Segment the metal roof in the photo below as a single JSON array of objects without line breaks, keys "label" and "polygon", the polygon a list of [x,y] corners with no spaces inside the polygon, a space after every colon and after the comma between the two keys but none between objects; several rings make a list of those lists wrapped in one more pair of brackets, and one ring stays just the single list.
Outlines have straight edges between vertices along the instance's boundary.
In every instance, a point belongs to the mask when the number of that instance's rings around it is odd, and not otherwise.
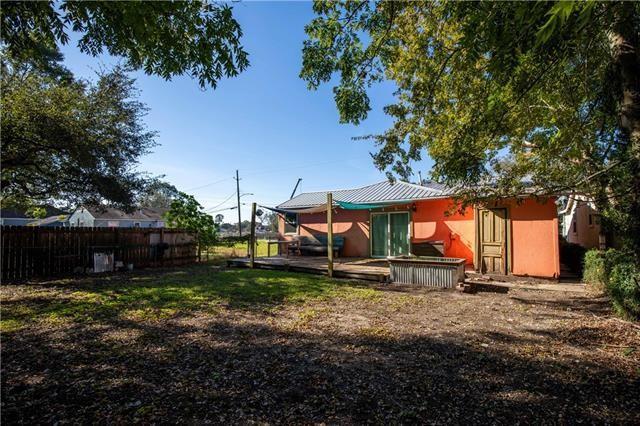
[{"label": "metal roof", "polygon": [[381,182],[359,188],[328,191],[312,192],[302,193],[293,198],[278,205],[277,208],[289,209],[306,208],[319,206],[327,202],[327,193],[331,191],[334,201],[338,201],[354,203],[393,203],[410,202],[418,200],[448,197],[454,192],[443,185],[431,182],[421,185],[399,181],[391,182],[386,180]]}]

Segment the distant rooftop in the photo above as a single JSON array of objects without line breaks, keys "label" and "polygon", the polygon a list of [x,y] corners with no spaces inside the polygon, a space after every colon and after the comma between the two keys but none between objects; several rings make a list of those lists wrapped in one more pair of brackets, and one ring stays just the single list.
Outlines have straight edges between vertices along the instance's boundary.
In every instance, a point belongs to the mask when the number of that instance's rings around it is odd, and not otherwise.
[{"label": "distant rooftop", "polygon": [[129,213],[116,208],[103,206],[83,206],[82,208],[86,209],[95,219],[122,219],[145,220],[162,220],[162,216],[166,211],[165,209],[143,208],[138,209]]},{"label": "distant rooftop", "polygon": [[[6,208],[4,209],[0,209],[0,217],[5,218],[18,218],[35,219],[35,218],[28,216],[25,209],[15,208]],[[49,205],[36,206],[45,209],[45,217],[61,215],[67,214],[68,212]]]},{"label": "distant rooftop", "polygon": [[334,201],[365,204],[370,203],[377,203],[410,202],[418,200],[448,197],[454,192],[446,186],[433,182],[429,182],[422,185],[412,184],[407,182],[397,181],[393,183],[386,180],[374,184],[358,188],[311,192],[302,193],[289,200],[284,202],[277,206],[279,208],[288,209],[306,208],[319,206],[327,202],[327,193],[331,192]]}]

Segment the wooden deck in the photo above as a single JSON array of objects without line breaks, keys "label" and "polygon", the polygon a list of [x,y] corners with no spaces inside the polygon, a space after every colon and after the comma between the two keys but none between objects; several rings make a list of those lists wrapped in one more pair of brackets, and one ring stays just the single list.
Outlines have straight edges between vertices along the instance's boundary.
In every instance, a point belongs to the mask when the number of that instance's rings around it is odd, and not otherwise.
[{"label": "wooden deck", "polygon": [[[388,282],[389,276],[389,267],[387,261],[383,259],[359,258],[338,258],[334,260],[334,271],[333,276],[337,278],[347,278],[381,282]],[[256,257],[254,264],[255,268],[264,269],[282,270],[315,274],[327,275],[327,257],[299,256],[285,257],[275,256],[273,257]],[[249,267],[250,258],[236,258],[227,261],[228,266],[235,267]]]}]

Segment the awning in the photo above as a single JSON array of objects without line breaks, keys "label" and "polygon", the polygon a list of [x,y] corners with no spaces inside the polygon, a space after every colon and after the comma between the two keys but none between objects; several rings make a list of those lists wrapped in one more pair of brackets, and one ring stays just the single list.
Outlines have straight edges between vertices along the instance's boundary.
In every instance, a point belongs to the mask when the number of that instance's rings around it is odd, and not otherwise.
[{"label": "awning", "polygon": [[337,201],[337,203],[342,209],[349,210],[368,210],[380,208],[385,207],[390,205],[390,203],[382,204],[369,204],[351,203],[347,202]]},{"label": "awning", "polygon": [[327,206],[323,205],[315,207],[300,209],[283,209],[264,206],[260,204],[260,207],[282,214],[286,214],[309,213],[318,213],[327,211]]}]

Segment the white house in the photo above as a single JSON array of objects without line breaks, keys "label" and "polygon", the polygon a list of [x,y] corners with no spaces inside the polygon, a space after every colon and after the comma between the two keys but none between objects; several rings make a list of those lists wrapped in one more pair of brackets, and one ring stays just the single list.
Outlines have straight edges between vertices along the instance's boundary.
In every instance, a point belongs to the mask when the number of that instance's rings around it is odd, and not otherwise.
[{"label": "white house", "polygon": [[593,200],[585,196],[573,194],[567,197],[567,202],[565,207],[560,210],[558,214],[560,226],[560,232],[567,242],[578,244],[586,248],[596,248],[600,246],[600,235],[601,231],[600,216]]},{"label": "white house", "polygon": [[69,226],[74,227],[98,227],[143,228],[157,228],[166,226],[162,217],[165,211],[158,209],[144,208],[128,213],[115,208],[102,206],[80,206],[69,218]]}]

